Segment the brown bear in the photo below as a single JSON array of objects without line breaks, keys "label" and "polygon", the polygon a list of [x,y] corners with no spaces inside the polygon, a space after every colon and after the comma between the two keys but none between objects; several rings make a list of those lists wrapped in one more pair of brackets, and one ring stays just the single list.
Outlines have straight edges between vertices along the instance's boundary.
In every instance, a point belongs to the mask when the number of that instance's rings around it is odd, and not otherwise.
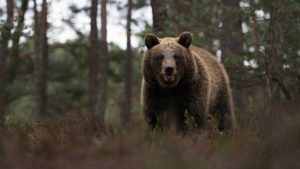
[{"label": "brown bear", "polygon": [[178,130],[185,131],[186,127],[186,114],[193,118],[196,124],[199,129],[205,128],[209,117],[214,117],[217,121],[219,130],[222,131],[235,127],[235,118],[233,110],[233,106],[230,86],[228,76],[222,64],[218,62],[214,56],[208,52],[192,45],[192,34],[188,32],[182,32],[180,36],[175,38],[169,37],[163,38],[159,38],[154,34],[147,34],[145,37],[145,44],[148,49],[143,57],[142,66],[142,73],[143,77],[141,89],[141,99],[143,112],[147,123],[151,129],[155,128],[162,118],[164,125],[168,126],[173,123]]}]

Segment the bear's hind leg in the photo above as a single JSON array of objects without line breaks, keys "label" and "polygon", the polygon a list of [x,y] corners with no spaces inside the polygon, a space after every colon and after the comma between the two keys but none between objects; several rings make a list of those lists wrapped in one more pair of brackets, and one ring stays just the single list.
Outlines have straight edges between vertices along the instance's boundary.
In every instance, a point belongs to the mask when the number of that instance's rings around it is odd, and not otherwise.
[{"label": "bear's hind leg", "polygon": [[215,109],[216,112],[212,112],[215,113],[218,120],[218,129],[221,131],[226,131],[229,129],[234,129],[235,127],[235,118],[233,109],[233,105],[231,95],[229,91],[229,90],[221,92],[220,92]]}]

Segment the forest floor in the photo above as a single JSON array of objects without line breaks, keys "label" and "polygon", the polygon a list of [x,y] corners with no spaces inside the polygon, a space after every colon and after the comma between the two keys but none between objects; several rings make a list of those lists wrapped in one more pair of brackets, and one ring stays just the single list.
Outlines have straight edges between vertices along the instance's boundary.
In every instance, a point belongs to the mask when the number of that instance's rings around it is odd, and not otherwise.
[{"label": "forest floor", "polygon": [[[254,169],[269,168],[273,169],[292,168],[300,168],[300,118],[299,109],[294,108],[288,111],[285,108],[277,110],[281,113],[272,112],[268,115],[249,114],[245,117],[241,115],[239,116],[240,126],[235,135],[222,135],[217,132],[212,131],[206,132],[197,132],[190,130],[185,136],[167,131],[151,132],[146,130],[142,121],[134,121],[122,128],[112,127],[108,127],[103,131],[96,129],[88,122],[79,118],[67,117],[60,119],[46,121],[41,124],[31,125],[10,125],[0,132],[0,169],[97,169],[101,168],[110,169],[166,169],[170,168],[175,169],[216,169],[214,168],[231,169],[245,168]],[[277,118],[268,118],[271,116]]]}]

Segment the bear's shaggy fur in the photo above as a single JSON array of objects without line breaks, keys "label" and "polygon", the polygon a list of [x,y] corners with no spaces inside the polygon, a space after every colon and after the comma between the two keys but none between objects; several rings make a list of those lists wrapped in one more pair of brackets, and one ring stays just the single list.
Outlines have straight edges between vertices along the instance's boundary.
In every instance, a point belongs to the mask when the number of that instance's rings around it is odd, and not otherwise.
[{"label": "bear's shaggy fur", "polygon": [[182,32],[178,38],[166,37],[168,38],[159,38],[154,34],[147,34],[145,37],[145,44],[148,49],[143,58],[142,67],[142,71],[143,77],[141,91],[141,97],[142,107],[145,119],[151,129],[154,129],[157,125],[159,120],[163,119],[163,125],[168,126],[174,123],[178,130],[186,130],[185,117],[185,112],[192,117],[199,128],[205,128],[207,119],[211,115],[218,120],[218,127],[221,131],[235,127],[235,120],[230,86],[228,76],[221,63],[218,62],[213,55],[206,51],[191,45],[192,41],[192,35],[188,32]]}]

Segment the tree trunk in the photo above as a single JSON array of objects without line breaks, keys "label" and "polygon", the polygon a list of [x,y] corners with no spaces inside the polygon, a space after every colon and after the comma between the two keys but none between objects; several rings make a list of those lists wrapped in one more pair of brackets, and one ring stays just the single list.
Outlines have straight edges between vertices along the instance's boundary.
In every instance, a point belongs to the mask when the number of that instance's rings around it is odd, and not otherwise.
[{"label": "tree trunk", "polygon": [[242,25],[241,17],[239,13],[239,1],[235,0],[223,0],[221,1],[222,9],[222,28],[221,39],[222,61],[223,59],[226,63],[226,60],[231,60],[235,65],[233,66],[239,66],[242,61],[243,46],[242,39],[242,32],[241,23]]},{"label": "tree trunk", "polygon": [[7,72],[6,67],[7,69],[7,64],[8,46],[8,42],[10,38],[11,30],[13,26],[12,21],[13,21],[14,9],[14,1],[12,0],[7,0],[7,17],[6,22],[3,26],[1,30],[0,47],[0,128],[2,127],[4,123],[4,119],[6,108],[6,97],[7,99],[6,90]]},{"label": "tree trunk", "polygon": [[104,117],[106,109],[107,99],[107,86],[108,60],[108,54],[107,35],[107,0],[101,0],[100,4],[101,6],[101,25],[100,44],[100,59],[98,76],[99,84],[99,90],[97,104],[97,111],[96,109],[98,120],[99,118],[99,122],[102,126],[104,123]]},{"label": "tree trunk", "polygon": [[182,19],[182,15],[184,14],[180,13],[183,11],[181,11],[182,5],[181,7],[182,3],[181,5],[180,0],[172,0],[172,4],[171,2],[172,8],[175,10],[172,10],[172,15],[177,15],[177,17],[172,17],[171,19],[173,20],[171,21],[172,20],[168,21],[173,23],[172,27],[173,27],[175,33],[178,34],[180,33],[181,29],[181,23],[183,23],[179,21]]},{"label": "tree trunk", "polygon": [[177,17],[172,17],[172,27],[175,34],[178,35],[182,32],[185,31],[189,31],[191,30],[189,25],[190,25],[191,20],[190,11],[191,7],[190,6],[192,2],[179,0],[172,0],[171,6],[172,4],[172,9],[176,9],[174,10],[169,11],[172,12],[172,16],[176,16]]},{"label": "tree trunk", "polygon": [[127,46],[124,65],[125,79],[125,89],[124,94],[125,94],[124,98],[122,114],[122,122],[123,124],[127,122],[130,118],[132,109],[132,58],[131,39],[131,24],[132,16],[131,18],[132,12],[132,0],[128,0],[127,11],[127,23],[126,27],[127,41]]},{"label": "tree trunk", "polygon": [[168,15],[167,8],[165,0],[151,0],[151,4],[153,17],[153,29],[156,34],[160,34],[163,35],[168,27]]},{"label": "tree trunk", "polygon": [[262,60],[261,55],[259,50],[260,44],[258,28],[257,17],[255,12],[256,8],[254,0],[250,0],[250,3],[249,1],[252,10],[251,11],[252,25],[251,23],[252,31],[252,35],[253,43],[255,50],[255,59],[256,59],[259,66],[262,66]]},{"label": "tree trunk", "polygon": [[34,67],[34,111],[36,119],[41,119],[45,116],[46,110],[46,104],[47,100],[46,91],[47,67],[48,52],[47,49],[47,15],[48,8],[47,5],[47,0],[43,0],[41,12],[37,12],[37,7],[36,0],[34,0],[35,25],[35,51],[36,55]]},{"label": "tree trunk", "polygon": [[6,93],[5,95],[6,89],[6,62],[5,47],[4,49],[1,43],[0,52],[0,129],[4,122],[5,111],[6,103]]},{"label": "tree trunk", "polygon": [[24,26],[25,15],[27,11],[28,7],[28,1],[30,0],[23,0],[21,6],[21,7],[18,11],[18,22],[14,32],[11,39],[12,41],[12,46],[10,50],[9,54],[8,71],[7,69],[8,77],[8,83],[12,83],[14,79],[15,79],[19,61],[18,58],[19,57],[20,37],[21,37]]},{"label": "tree trunk", "polygon": [[[99,53],[99,44],[98,33],[97,20],[98,4],[98,0],[92,0],[91,3],[91,10],[90,17],[91,21],[90,26],[91,29],[90,34],[90,46],[89,67],[89,81],[88,85],[89,89],[89,112],[91,116],[91,117],[95,118],[98,113],[97,107],[99,94],[99,80],[98,76],[99,70],[99,64],[100,60]],[[98,123],[99,122],[95,119],[94,118],[94,122]]]},{"label": "tree trunk", "polygon": [[[269,99],[272,101],[279,101],[280,97],[280,93],[282,89],[283,85],[283,59],[281,58],[280,47],[282,39],[281,38],[281,26],[279,20],[278,22],[278,18],[280,18],[279,13],[279,7],[277,1],[272,1],[270,4],[269,8],[270,12],[270,20],[268,30],[267,38],[266,57],[265,65],[266,69],[266,79]],[[287,97],[289,97],[289,94],[287,94]]]},{"label": "tree trunk", "polygon": [[222,62],[224,62],[227,69],[232,82],[233,86],[234,99],[237,106],[240,110],[243,106],[243,90],[236,86],[240,80],[243,69],[243,57],[242,59],[243,51],[242,29],[241,26],[242,22],[240,12],[239,14],[240,9],[238,0],[221,0],[222,16],[222,26],[220,42],[222,54]]}]

